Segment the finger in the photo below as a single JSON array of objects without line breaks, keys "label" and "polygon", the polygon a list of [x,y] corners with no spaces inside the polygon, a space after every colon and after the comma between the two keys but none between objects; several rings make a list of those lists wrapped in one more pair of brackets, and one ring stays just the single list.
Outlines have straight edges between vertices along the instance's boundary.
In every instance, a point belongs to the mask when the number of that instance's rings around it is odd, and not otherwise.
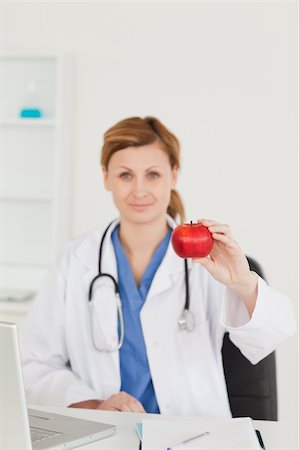
[{"label": "finger", "polygon": [[126,403],[121,404],[120,407],[120,411],[127,412],[145,412],[143,407],[142,407],[141,403],[136,400],[133,400]]},{"label": "finger", "polygon": [[231,248],[237,248],[238,246],[238,244],[232,239],[228,236],[224,234],[218,233],[212,233],[212,236],[215,241],[221,242],[225,244]]},{"label": "finger", "polygon": [[96,409],[101,410],[117,411],[121,410],[115,405],[113,405],[110,403],[105,401],[105,402],[100,403],[97,407]]},{"label": "finger", "polygon": [[123,411],[123,406],[127,404],[132,398],[130,395],[123,391],[120,392],[115,394],[114,394],[105,402],[109,407],[118,411]]},{"label": "finger", "polygon": [[137,400],[132,400],[128,405],[132,413],[133,412],[145,412],[145,411],[141,403]]},{"label": "finger", "polygon": [[137,399],[136,401],[138,408],[138,412],[146,413],[146,412],[142,404]]},{"label": "finger", "polygon": [[126,392],[125,391],[121,391],[118,395],[118,398],[119,396],[121,406],[124,405],[129,408],[129,411],[134,412],[145,412],[143,406],[140,401]]},{"label": "finger", "polygon": [[197,223],[201,224],[208,227],[214,225],[219,224],[219,222],[212,220],[203,218],[201,219],[197,219]]},{"label": "finger", "polygon": [[215,225],[211,225],[208,227],[210,232],[213,233],[222,233],[228,235],[228,236],[232,236],[231,231],[229,226],[225,224],[213,224]]},{"label": "finger", "polygon": [[128,404],[123,404],[119,406],[119,411],[124,412],[132,412]]},{"label": "finger", "polygon": [[213,273],[215,265],[214,261],[210,258],[209,257],[206,257],[202,258],[193,258],[192,261],[199,263],[211,273]]}]

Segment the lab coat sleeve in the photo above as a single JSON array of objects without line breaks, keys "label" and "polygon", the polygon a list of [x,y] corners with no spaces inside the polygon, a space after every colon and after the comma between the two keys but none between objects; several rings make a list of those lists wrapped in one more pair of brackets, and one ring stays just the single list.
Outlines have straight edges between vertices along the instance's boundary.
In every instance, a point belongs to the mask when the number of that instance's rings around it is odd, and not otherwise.
[{"label": "lab coat sleeve", "polygon": [[84,383],[74,374],[69,366],[68,352],[65,338],[64,313],[65,281],[63,277],[66,262],[64,257],[47,275],[20,332],[20,346],[27,403],[34,404],[70,406],[70,404],[90,399],[98,399],[97,393]]},{"label": "lab coat sleeve", "polygon": [[226,288],[224,295],[222,306],[220,322],[229,333],[231,340],[251,363],[255,364],[272,352],[277,346],[295,333],[296,329],[295,316],[290,302],[288,298],[267,285],[265,281],[260,277],[258,277],[258,293],[256,305],[251,318],[244,303],[231,291]]}]

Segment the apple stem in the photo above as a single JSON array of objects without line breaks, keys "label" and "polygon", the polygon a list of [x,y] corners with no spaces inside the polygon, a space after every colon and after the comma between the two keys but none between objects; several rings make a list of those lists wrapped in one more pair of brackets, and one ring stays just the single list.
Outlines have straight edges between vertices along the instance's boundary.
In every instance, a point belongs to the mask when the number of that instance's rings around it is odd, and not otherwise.
[{"label": "apple stem", "polygon": [[192,221],[190,221],[191,225],[192,227]]}]

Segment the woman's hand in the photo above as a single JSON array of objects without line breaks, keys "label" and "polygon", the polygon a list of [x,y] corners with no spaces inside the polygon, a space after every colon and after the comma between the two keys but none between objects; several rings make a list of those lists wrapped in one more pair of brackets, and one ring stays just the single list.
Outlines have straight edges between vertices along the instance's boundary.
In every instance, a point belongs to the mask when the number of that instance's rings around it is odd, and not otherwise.
[{"label": "woman's hand", "polygon": [[116,411],[131,412],[139,412],[146,413],[141,403],[135,398],[127,393],[122,391],[116,394],[113,394],[110,398],[105,401],[101,402],[97,407],[97,409],[104,410]]},{"label": "woman's hand", "polygon": [[256,274],[250,271],[248,262],[243,252],[233,237],[229,226],[210,220],[202,219],[197,221],[207,227],[212,234],[214,241],[213,247],[209,256],[204,258],[193,258],[193,261],[198,262],[207,269],[212,276],[218,281],[222,283],[232,290],[243,300],[247,307],[249,314],[253,312],[257,296],[257,289],[258,279]]}]

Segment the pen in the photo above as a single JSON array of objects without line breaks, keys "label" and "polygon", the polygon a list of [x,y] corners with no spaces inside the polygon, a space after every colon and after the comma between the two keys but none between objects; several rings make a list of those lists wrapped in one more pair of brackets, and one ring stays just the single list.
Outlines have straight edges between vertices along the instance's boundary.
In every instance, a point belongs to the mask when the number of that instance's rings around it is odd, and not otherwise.
[{"label": "pen", "polygon": [[168,447],[167,450],[178,450],[186,444],[187,444],[195,440],[208,435],[209,433],[209,431],[206,431],[202,433],[191,437],[187,439],[186,439],[172,447]]}]

